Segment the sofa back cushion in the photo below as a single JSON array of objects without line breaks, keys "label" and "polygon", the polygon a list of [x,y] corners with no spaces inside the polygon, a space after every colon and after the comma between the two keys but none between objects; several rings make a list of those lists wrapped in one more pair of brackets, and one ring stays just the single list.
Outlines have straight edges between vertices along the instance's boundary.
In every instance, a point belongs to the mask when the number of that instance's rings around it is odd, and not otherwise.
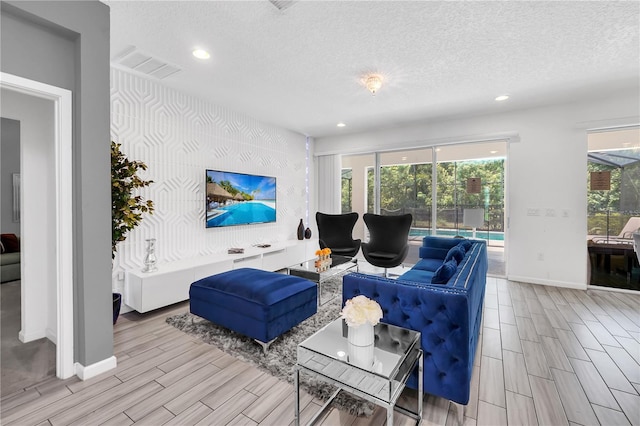
[{"label": "sofa back cushion", "polygon": [[419,249],[419,254],[420,258],[438,259],[443,260],[448,252],[451,248],[458,245],[463,241],[469,241],[463,239],[434,236],[424,236],[422,245]]}]

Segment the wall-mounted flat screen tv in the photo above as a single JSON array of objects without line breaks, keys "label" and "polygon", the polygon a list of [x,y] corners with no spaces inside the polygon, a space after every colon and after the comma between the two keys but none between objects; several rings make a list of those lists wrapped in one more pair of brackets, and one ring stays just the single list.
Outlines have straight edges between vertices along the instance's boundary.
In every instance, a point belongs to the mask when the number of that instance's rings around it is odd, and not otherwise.
[{"label": "wall-mounted flat screen tv", "polygon": [[206,170],[206,228],[221,227],[250,224],[276,222],[276,177],[271,177],[224,171]]}]

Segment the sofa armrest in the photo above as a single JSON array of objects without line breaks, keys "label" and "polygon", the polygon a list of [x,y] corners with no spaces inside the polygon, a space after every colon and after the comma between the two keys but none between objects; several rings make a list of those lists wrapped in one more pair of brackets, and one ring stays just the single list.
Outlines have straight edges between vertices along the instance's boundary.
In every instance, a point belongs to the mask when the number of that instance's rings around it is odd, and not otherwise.
[{"label": "sofa armrest", "polygon": [[377,301],[383,309],[383,322],[421,332],[421,342],[424,353],[424,391],[464,404],[468,402],[471,376],[477,336],[472,336],[478,325],[469,323],[472,317],[466,290],[439,285],[406,282],[356,273],[344,275],[343,282],[343,301],[361,294]]}]

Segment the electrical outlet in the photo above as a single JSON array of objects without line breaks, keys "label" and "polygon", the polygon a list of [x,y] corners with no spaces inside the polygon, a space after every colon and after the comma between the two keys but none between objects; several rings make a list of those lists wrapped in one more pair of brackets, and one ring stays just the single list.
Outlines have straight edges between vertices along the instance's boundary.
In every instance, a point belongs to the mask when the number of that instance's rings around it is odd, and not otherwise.
[{"label": "electrical outlet", "polygon": [[556,215],[556,210],[551,208],[547,208],[546,211],[546,217],[555,217]]},{"label": "electrical outlet", "polygon": [[568,218],[570,215],[570,211],[567,209],[563,209],[561,213],[562,217],[564,218]]},{"label": "electrical outlet", "polygon": [[539,261],[544,261],[544,254],[541,252],[540,251],[537,255],[538,262]]},{"label": "electrical outlet", "polygon": [[527,211],[527,215],[530,216],[539,216],[540,214],[540,213],[539,209],[535,208],[528,208]]},{"label": "electrical outlet", "polygon": [[123,281],[125,277],[124,278],[124,273],[125,272],[122,271],[118,272],[118,280]]}]

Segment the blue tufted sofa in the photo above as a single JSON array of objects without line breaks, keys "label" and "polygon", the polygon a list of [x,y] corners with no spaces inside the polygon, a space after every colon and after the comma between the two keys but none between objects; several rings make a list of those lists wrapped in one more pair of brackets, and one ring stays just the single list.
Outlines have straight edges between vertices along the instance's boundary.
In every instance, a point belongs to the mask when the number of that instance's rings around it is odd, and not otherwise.
[{"label": "blue tufted sofa", "polygon": [[[359,273],[346,274],[343,279],[343,302],[355,296],[362,294],[377,301],[381,305],[384,315],[382,321],[394,325],[420,331],[422,348],[424,352],[424,391],[464,405],[469,401],[470,385],[474,359],[480,328],[487,270],[487,259],[486,242],[479,240],[456,239],[430,236],[424,238],[419,253],[421,260],[410,270],[396,279],[387,278]],[[450,258],[454,258],[453,250],[458,260],[451,276],[442,284],[431,283],[435,276],[441,279],[445,263],[452,267]],[[409,387],[417,388],[417,369],[407,383]],[[469,247],[459,256],[462,246]]]}]

